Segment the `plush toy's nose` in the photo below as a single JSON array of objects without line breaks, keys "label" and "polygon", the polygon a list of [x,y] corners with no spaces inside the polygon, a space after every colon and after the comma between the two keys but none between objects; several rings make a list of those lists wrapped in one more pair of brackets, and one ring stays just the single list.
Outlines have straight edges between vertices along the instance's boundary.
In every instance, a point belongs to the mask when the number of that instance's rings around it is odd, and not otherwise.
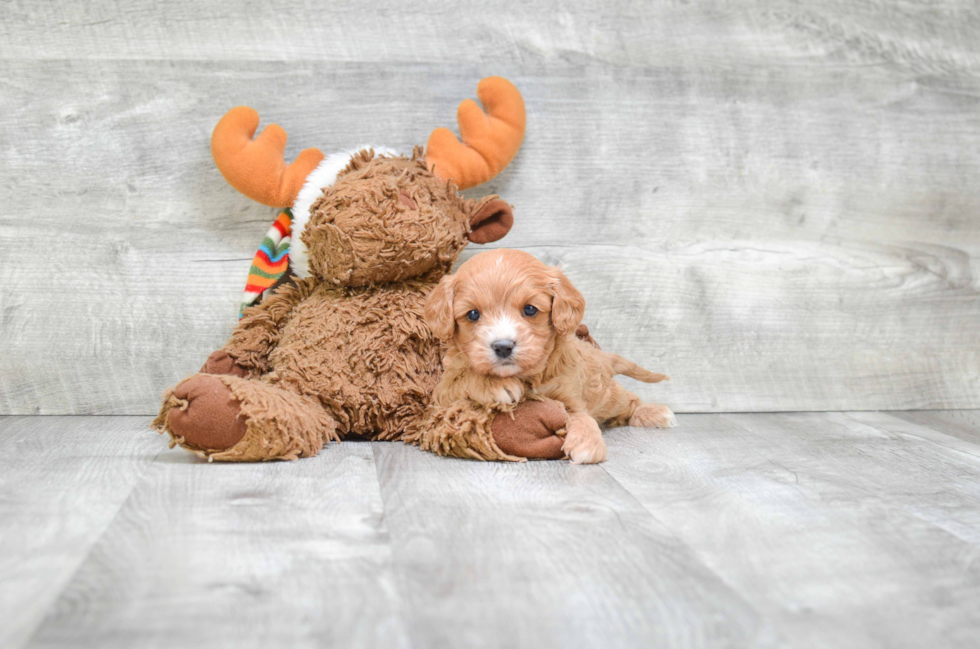
[{"label": "plush toy's nose", "polygon": [[497,357],[504,359],[508,358],[511,354],[515,346],[515,342],[512,340],[504,339],[495,341],[490,345]]}]

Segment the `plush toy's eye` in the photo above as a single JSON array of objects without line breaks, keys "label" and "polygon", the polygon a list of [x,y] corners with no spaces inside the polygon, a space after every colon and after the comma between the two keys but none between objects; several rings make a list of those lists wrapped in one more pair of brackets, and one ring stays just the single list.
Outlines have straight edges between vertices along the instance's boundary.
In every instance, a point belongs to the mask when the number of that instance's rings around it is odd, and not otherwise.
[{"label": "plush toy's eye", "polygon": [[472,322],[476,322],[480,316],[480,312],[474,309],[466,313],[466,318]]},{"label": "plush toy's eye", "polygon": [[530,317],[535,315],[538,313],[538,309],[532,305],[528,304],[529,305],[525,305],[523,311],[524,315]]}]

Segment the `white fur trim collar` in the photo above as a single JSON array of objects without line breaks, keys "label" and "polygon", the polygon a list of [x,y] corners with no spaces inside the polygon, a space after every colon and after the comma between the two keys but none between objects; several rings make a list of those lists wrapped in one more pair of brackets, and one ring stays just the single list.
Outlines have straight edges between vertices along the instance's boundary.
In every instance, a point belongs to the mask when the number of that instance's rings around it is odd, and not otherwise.
[{"label": "white fur trim collar", "polygon": [[311,206],[321,194],[323,188],[330,186],[336,182],[338,174],[345,168],[356,153],[366,149],[373,149],[376,155],[399,155],[398,151],[382,146],[366,145],[326,156],[320,163],[307,177],[293,204],[290,249],[290,265],[294,274],[301,278],[308,278],[310,274],[308,250],[301,237],[309,220]]}]

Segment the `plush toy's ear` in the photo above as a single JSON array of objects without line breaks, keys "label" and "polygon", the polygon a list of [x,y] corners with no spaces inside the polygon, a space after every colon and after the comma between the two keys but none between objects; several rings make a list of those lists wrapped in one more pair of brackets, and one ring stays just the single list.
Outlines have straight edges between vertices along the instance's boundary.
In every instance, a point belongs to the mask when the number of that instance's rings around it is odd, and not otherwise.
[{"label": "plush toy's ear", "polygon": [[307,177],[325,157],[319,149],[311,148],[303,150],[291,164],[285,164],[284,155],[287,136],[284,130],[276,124],[269,125],[253,140],[259,121],[259,114],[249,107],[239,106],[228,111],[219,121],[212,134],[211,147],[212,155],[218,168],[229,184],[247,197],[272,207],[291,207]]},{"label": "plush toy's ear", "polygon": [[427,299],[424,310],[425,321],[432,333],[440,340],[447,341],[451,338],[455,330],[455,319],[453,311],[453,303],[455,291],[455,280],[453,275],[445,275]]},{"label": "plush toy's ear", "polygon": [[583,296],[572,284],[559,268],[551,268],[552,280],[550,288],[553,298],[551,314],[552,323],[558,335],[567,335],[575,331],[583,319],[586,304]]},{"label": "plush toy's ear", "polygon": [[493,242],[503,238],[509,231],[513,224],[513,213],[510,205],[496,196],[492,195],[484,198],[477,202],[470,218],[470,231],[467,236],[471,242],[481,244]]}]

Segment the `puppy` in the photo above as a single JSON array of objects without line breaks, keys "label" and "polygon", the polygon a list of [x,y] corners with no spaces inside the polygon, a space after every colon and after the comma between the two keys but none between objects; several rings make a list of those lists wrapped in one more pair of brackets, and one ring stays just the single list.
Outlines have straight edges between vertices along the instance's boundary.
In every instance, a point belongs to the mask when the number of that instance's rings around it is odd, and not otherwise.
[{"label": "puppy", "polygon": [[454,275],[445,276],[430,295],[425,306],[425,319],[432,333],[448,345],[443,361],[445,371],[432,396],[437,404],[446,405],[466,398],[481,404],[515,404],[529,393],[564,403],[568,416],[563,450],[573,463],[597,463],[605,459],[606,449],[598,423],[616,426],[669,427],[676,425],[674,414],[665,406],[644,403],[613,379],[619,373],[651,384],[669,377],[651,372],[619,356],[602,351],[591,339],[581,340],[575,334],[585,312],[585,299],[558,268],[550,268],[529,254],[513,250],[496,250],[480,253],[463,264]]}]

